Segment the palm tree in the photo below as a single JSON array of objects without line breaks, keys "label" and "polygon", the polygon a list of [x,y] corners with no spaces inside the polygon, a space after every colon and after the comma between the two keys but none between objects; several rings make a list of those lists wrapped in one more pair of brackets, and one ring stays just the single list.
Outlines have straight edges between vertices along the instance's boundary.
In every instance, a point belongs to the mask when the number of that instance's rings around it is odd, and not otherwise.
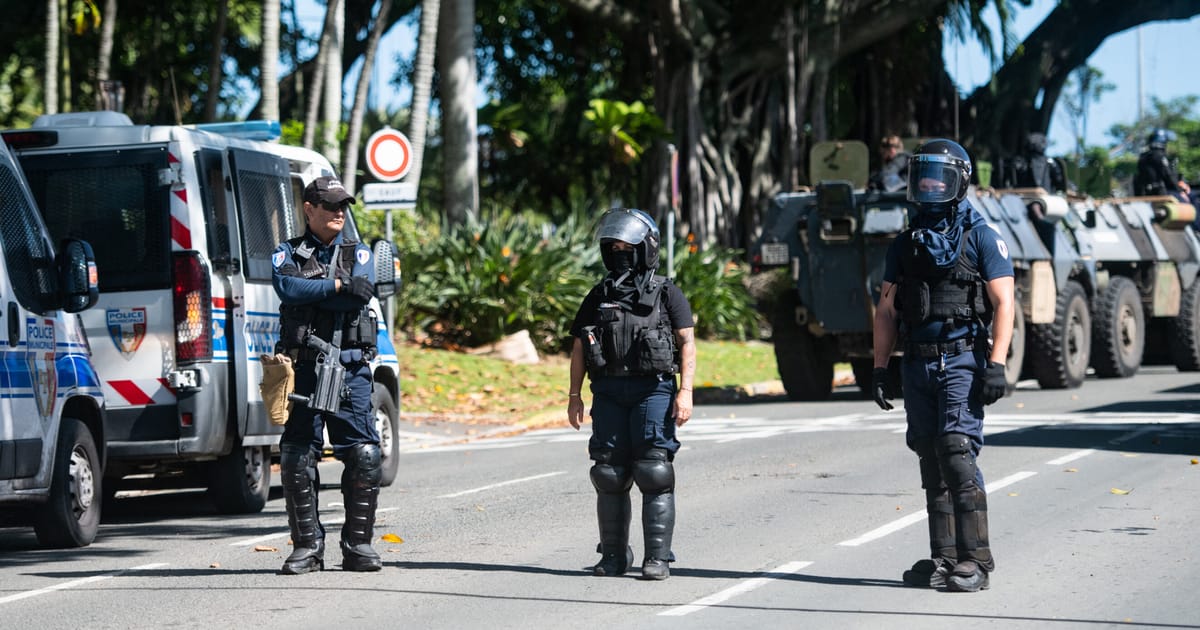
[{"label": "palm tree", "polygon": [[54,114],[58,112],[58,90],[59,14],[59,0],[47,0],[47,16],[45,26],[45,78],[44,82],[45,102],[45,114]]},{"label": "palm tree", "polygon": [[213,30],[209,66],[209,76],[203,120],[212,122],[216,119],[216,111],[219,101],[223,76],[222,61],[224,49],[224,39],[228,16],[228,0],[220,0],[217,4],[216,24]]},{"label": "palm tree", "polygon": [[339,164],[341,160],[340,147],[337,142],[337,135],[340,126],[343,100],[342,88],[343,76],[342,64],[345,26],[345,3],[337,3],[336,10],[332,1],[329,9],[335,12],[335,25],[329,47],[323,47],[321,53],[327,55],[325,63],[326,75],[323,87],[323,108],[324,120],[322,142],[319,151],[325,154],[331,164]]},{"label": "palm tree", "polygon": [[318,112],[322,96],[322,88],[326,74],[328,57],[325,52],[330,48],[336,26],[336,15],[340,0],[328,0],[327,9],[318,50],[316,54],[312,81],[308,85],[307,104],[303,137],[303,147],[313,149]]},{"label": "palm tree", "polygon": [[445,208],[447,219],[454,224],[464,223],[467,216],[477,213],[479,204],[477,123],[475,96],[477,78],[474,51],[474,28],[475,0],[449,0],[446,11],[441,13],[439,70],[441,79],[442,122],[445,152]]}]

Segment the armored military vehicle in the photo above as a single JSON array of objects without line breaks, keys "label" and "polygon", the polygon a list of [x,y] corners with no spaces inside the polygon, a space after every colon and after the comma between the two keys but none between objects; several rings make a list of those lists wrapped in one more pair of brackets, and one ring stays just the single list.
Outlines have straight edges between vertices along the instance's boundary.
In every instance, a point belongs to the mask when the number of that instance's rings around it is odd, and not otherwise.
[{"label": "armored military vehicle", "polygon": [[[818,182],[814,190],[779,194],[771,204],[760,239],[750,251],[755,274],[774,274],[774,281],[760,283],[767,287],[756,297],[771,318],[776,358],[783,386],[792,400],[818,400],[831,395],[834,363],[849,362],[864,393],[871,386],[873,309],[878,300],[888,245],[907,227],[916,209],[903,192],[867,191],[867,147],[860,142],[846,141],[816,144],[810,153],[811,181]],[[1015,268],[1018,304],[1014,334],[1007,363],[1009,385],[1016,386],[1026,348],[1024,337],[1025,325],[1061,327],[1072,318],[1057,315],[1058,297],[1053,257],[1026,218],[1026,210],[972,188],[967,198],[1007,241]],[[1046,339],[1061,350],[1072,337],[1061,332]],[[1082,313],[1084,329],[1087,321],[1086,299],[1066,301]],[[1046,379],[1045,387],[1078,386],[1079,381]],[[890,367],[894,383],[899,383],[899,367],[894,359]]]}]

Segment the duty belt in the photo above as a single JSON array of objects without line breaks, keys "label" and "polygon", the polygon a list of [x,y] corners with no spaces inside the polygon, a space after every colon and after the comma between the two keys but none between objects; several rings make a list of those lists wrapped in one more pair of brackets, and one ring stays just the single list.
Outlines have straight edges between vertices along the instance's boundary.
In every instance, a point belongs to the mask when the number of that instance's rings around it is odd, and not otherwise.
[{"label": "duty belt", "polygon": [[950,356],[974,350],[975,340],[969,337],[952,341],[943,342],[923,343],[909,342],[906,352],[923,358],[936,358],[944,355]]}]

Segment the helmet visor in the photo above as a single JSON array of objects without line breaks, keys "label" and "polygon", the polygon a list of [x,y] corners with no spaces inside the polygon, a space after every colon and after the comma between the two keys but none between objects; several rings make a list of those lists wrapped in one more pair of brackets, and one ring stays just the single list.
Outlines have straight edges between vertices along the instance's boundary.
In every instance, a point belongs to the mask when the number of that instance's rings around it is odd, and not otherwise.
[{"label": "helmet visor", "polygon": [[907,196],[909,200],[919,203],[945,203],[956,199],[959,190],[966,183],[962,181],[963,173],[959,160],[943,156],[931,155],[924,155],[910,162]]},{"label": "helmet visor", "polygon": [[606,240],[618,240],[636,245],[642,242],[650,231],[652,226],[643,218],[637,214],[627,209],[614,209],[607,212],[601,219],[597,229],[597,236],[602,242]]}]

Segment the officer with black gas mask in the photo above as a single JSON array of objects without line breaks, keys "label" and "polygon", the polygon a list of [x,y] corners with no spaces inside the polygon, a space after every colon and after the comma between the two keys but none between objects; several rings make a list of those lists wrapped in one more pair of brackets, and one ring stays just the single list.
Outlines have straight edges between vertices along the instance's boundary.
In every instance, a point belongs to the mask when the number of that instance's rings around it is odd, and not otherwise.
[{"label": "officer with black gas mask", "polygon": [[[295,363],[295,393],[309,402],[294,401],[281,440],[281,479],[294,548],[280,571],[285,574],[299,574],[324,569],[324,529],[318,518],[317,489],[319,485],[317,466],[324,445],[323,430],[327,430],[335,456],[345,464],[340,484],[347,516],[340,535],[344,571],[379,571],[382,567],[381,557],[370,547],[382,474],[380,440],[371,407],[372,377],[369,362],[376,353],[377,316],[368,304],[374,293],[375,272],[370,248],[342,234],[352,197],[334,177],[319,177],[305,187],[303,201],[306,229],[302,236],[280,243],[272,257],[274,287],[281,300],[279,353],[290,355]],[[340,385],[327,389],[317,375],[344,368]],[[320,394],[323,389],[335,390],[327,397]],[[319,405],[316,398],[332,398]],[[326,405],[331,411],[315,410]]]},{"label": "officer with black gas mask", "polygon": [[694,322],[690,306],[680,289],[668,279],[654,273],[658,265],[660,232],[652,218],[637,209],[614,209],[605,213],[597,228],[607,276],[588,293],[578,311],[570,332],[574,338],[571,359],[568,417],[572,427],[579,429],[584,413],[582,387],[585,370],[591,381],[593,432],[588,446],[593,465],[589,474],[597,495],[601,559],[591,570],[597,576],[622,576],[633,563],[633,552],[628,543],[631,514],[630,488],[636,483],[642,494],[642,521],[645,549],[640,578],[660,580],[669,577],[669,562],[674,560],[671,548],[675,518],[673,459],[680,445],[674,431],[691,417],[695,361]]},{"label": "officer with black gas mask", "polygon": [[883,281],[874,321],[874,399],[883,410],[890,410],[887,363],[903,331],[902,384],[907,423],[906,445],[918,455],[921,480],[926,497],[931,555],[903,573],[905,584],[968,592],[986,589],[995,563],[989,548],[986,491],[976,459],[983,444],[984,407],[1007,394],[1005,365],[1014,322],[1014,274],[1006,243],[964,199],[972,171],[971,160],[963,148],[951,140],[935,139],[919,147],[910,163],[908,198],[918,206],[912,226],[897,237],[888,250]]}]

